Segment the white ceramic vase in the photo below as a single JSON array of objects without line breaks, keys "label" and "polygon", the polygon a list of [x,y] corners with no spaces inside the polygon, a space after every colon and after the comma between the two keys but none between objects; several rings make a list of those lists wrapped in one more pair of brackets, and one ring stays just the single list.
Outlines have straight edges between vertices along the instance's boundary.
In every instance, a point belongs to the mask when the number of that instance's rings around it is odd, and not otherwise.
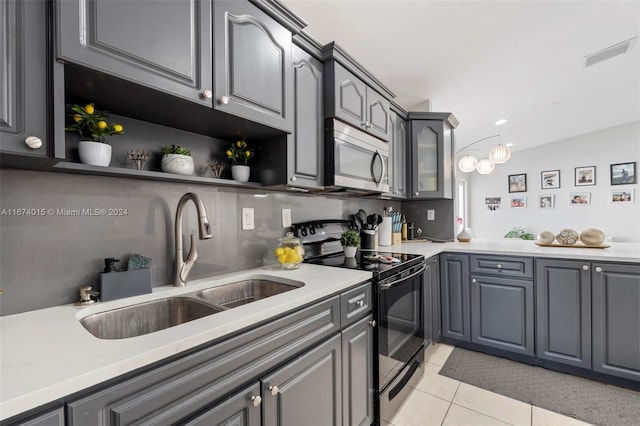
[{"label": "white ceramic vase", "polygon": [[246,165],[234,165],[231,167],[232,179],[238,181],[243,182],[247,182],[249,181],[250,171],[250,167]]},{"label": "white ceramic vase", "polygon": [[112,146],[106,143],[90,141],[79,141],[79,153],[80,161],[85,164],[106,167],[110,164],[112,153]]},{"label": "white ceramic vase", "polygon": [[345,255],[345,257],[350,258],[355,257],[357,251],[357,247],[353,246],[343,246],[343,250]]},{"label": "white ceramic vase", "polygon": [[460,242],[470,242],[473,236],[472,234],[472,230],[469,228],[464,228],[457,236],[457,240]]},{"label": "white ceramic vase", "polygon": [[194,165],[193,158],[190,156],[179,154],[164,154],[161,161],[161,168],[163,172],[185,175],[193,175],[194,171]]}]

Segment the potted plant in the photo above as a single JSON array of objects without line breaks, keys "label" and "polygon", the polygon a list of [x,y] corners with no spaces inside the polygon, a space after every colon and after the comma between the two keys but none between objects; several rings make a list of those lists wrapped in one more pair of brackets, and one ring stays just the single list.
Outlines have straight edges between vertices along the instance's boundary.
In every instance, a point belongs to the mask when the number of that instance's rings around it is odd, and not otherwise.
[{"label": "potted plant", "polygon": [[230,145],[226,152],[227,158],[231,159],[233,164],[231,168],[232,178],[238,181],[245,182],[249,181],[250,169],[247,164],[249,159],[254,156],[254,151],[248,148],[247,143],[243,140],[242,140]]},{"label": "potted plant", "polygon": [[343,232],[340,239],[343,249],[346,258],[355,257],[357,249],[360,245],[360,236],[358,232],[353,230],[348,230]]},{"label": "potted plant", "polygon": [[[74,123],[70,126],[66,127],[65,130],[78,132],[83,139],[79,143],[79,156],[82,163],[99,166],[109,166],[111,160],[112,148],[106,141],[107,136],[118,135],[125,133],[122,125],[115,123],[109,123],[107,114],[103,111],[98,111],[92,102],[83,107],[75,104],[71,108],[73,112],[72,116]],[[92,140],[85,140],[90,136]]]},{"label": "potted plant", "polygon": [[161,151],[163,155],[161,162],[161,169],[165,172],[186,175],[192,175],[194,171],[194,163],[189,150],[181,146],[175,145],[166,145],[161,147]]}]

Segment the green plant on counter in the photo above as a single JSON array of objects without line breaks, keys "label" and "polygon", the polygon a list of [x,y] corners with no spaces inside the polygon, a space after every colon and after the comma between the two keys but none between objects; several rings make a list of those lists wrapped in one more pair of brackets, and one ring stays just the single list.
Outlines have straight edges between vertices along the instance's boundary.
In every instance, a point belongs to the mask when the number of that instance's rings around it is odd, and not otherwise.
[{"label": "green plant on counter", "polygon": [[359,247],[360,245],[360,236],[358,232],[356,231],[351,230],[347,230],[341,235],[341,239],[340,239],[342,246]]},{"label": "green plant on counter", "polygon": [[505,234],[504,238],[519,238],[525,240],[534,240],[535,238],[534,234],[528,233],[525,229],[518,227],[516,227],[511,230]]},{"label": "green plant on counter", "polygon": [[166,145],[161,147],[161,152],[166,155],[169,154],[176,154],[188,156],[192,156],[191,155],[190,151],[183,147],[175,145]]}]

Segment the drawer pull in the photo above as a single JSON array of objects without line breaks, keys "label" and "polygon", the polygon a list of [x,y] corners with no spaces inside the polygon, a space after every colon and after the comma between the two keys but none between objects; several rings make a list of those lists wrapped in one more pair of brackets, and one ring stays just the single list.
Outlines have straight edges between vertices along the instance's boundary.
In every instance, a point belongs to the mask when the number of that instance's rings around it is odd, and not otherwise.
[{"label": "drawer pull", "polygon": [[587,271],[589,270],[589,266],[587,265],[583,265],[582,268],[582,270]]},{"label": "drawer pull", "polygon": [[360,308],[362,308],[365,304],[363,300],[359,300],[356,302],[356,306]]},{"label": "drawer pull", "polygon": [[498,269],[502,269],[503,267],[503,265],[502,264],[498,264],[496,265]]}]

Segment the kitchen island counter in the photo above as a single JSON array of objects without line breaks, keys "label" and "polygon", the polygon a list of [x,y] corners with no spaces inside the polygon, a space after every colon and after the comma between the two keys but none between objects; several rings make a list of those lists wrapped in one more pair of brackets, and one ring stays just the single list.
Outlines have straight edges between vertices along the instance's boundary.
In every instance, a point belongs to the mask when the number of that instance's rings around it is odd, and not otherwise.
[{"label": "kitchen island counter", "polygon": [[588,261],[599,261],[633,263],[640,263],[640,244],[636,243],[616,242],[607,243],[612,247],[601,249],[597,248],[571,247],[546,247],[536,245],[534,241],[518,239],[475,239],[467,243],[455,242],[440,243],[428,242],[409,242],[387,247],[379,247],[379,251],[402,253],[421,254],[428,257],[444,252],[475,253],[521,256],[530,256],[544,258],[570,259]]},{"label": "kitchen island counter", "polygon": [[[304,264],[297,270],[282,270],[278,265],[221,276],[190,281],[186,287],[156,287],[151,294],[84,306],[66,305],[7,316],[0,318],[1,356],[0,416],[2,420],[64,398],[75,393],[204,344],[215,342],[281,316],[286,313],[339,293],[372,278],[371,272],[349,270]],[[156,332],[126,339],[106,340],[96,338],[83,328],[79,319],[92,314],[151,300],[191,293],[208,288],[245,279],[270,278],[277,280],[305,283],[303,287]]]}]

